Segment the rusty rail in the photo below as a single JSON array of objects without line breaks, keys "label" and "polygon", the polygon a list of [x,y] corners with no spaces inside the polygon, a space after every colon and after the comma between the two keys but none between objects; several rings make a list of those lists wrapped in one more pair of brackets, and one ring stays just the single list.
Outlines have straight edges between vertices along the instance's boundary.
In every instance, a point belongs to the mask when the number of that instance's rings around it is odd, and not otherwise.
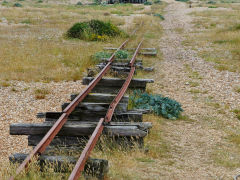
[{"label": "rusty rail", "polygon": [[[28,167],[28,165],[34,157],[37,157],[37,155],[41,155],[45,150],[46,148],[51,142],[57,134],[61,129],[62,127],[66,122],[69,115],[75,108],[91,91],[101,79],[108,70],[110,69],[112,61],[114,60],[115,54],[118,50],[122,49],[127,43],[129,40],[128,38],[127,40],[123,42],[119,48],[115,51],[109,59],[108,63],[95,78],[84,90],[84,91],[77,96],[63,111],[63,113],[52,127],[39,143],[33,150],[26,158],[17,169],[16,172],[15,176],[16,176],[21,173],[24,169]],[[10,176],[10,180],[14,180],[14,176]]]},{"label": "rusty rail", "polygon": [[125,93],[133,77],[135,70],[134,62],[139,51],[143,41],[141,41],[138,46],[130,62],[130,66],[131,68],[130,73],[129,73],[127,78],[119,92],[110,105],[106,115],[105,118],[101,118],[91,137],[88,142],[80,156],[80,157],[75,166],[68,180],[76,180],[80,177],[81,173],[84,169],[84,166],[88,158],[103,130],[104,124],[103,126],[103,122],[108,123],[110,123],[111,120],[115,109]]}]

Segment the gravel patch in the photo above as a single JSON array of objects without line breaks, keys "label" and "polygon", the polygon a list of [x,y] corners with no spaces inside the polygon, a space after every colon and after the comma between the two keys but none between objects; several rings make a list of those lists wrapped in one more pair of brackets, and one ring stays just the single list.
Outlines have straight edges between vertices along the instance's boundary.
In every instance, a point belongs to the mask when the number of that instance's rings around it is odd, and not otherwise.
[{"label": "gravel patch", "polygon": [[[56,111],[61,111],[61,104],[70,100],[70,95],[73,93],[81,92],[84,87],[81,83],[81,81],[71,82],[63,82],[39,83],[41,82],[34,83],[30,83],[15,81],[11,81],[9,87],[0,87],[0,102],[1,106],[0,111],[0,130],[1,134],[0,139],[0,162],[3,163],[8,161],[8,156],[13,153],[28,153],[30,149],[27,144],[27,136],[9,136],[9,128],[10,124],[15,123],[36,123],[44,121],[44,119],[37,119],[35,115],[39,112]],[[36,99],[34,93],[36,89],[47,89],[49,92],[44,99]]]},{"label": "gravel patch", "polygon": [[[190,123],[182,121],[167,121],[164,128],[165,137],[171,145],[172,152],[171,153],[174,164],[168,167],[166,172],[166,166],[161,167],[160,171],[165,178],[182,179],[230,179],[240,172],[240,168],[232,169],[217,164],[212,157],[213,152],[218,148],[231,146],[226,139],[226,133],[225,128],[232,129],[239,127],[240,123],[231,110],[240,106],[240,94],[234,91],[234,86],[239,84],[240,80],[240,74],[226,71],[221,72],[213,68],[214,64],[205,61],[197,56],[197,51],[183,45],[182,43],[186,38],[183,36],[190,35],[193,30],[192,18],[188,13],[196,11],[202,11],[204,8],[188,8],[188,4],[170,0],[166,0],[169,4],[165,10],[165,20],[161,22],[164,31],[163,36],[159,42],[160,50],[162,51],[164,60],[155,64],[155,69],[161,70],[156,72],[154,78],[156,82],[153,88],[154,93],[160,93],[164,95],[175,99],[181,103],[186,114],[195,121]],[[219,104],[225,113],[219,113],[219,108],[206,104],[209,98],[213,99],[215,103]],[[191,80],[200,84],[196,87],[190,87]],[[180,27],[184,32],[177,32]],[[196,77],[190,77],[194,72]],[[230,109],[225,109],[226,105]],[[192,89],[198,89],[194,92]]]}]

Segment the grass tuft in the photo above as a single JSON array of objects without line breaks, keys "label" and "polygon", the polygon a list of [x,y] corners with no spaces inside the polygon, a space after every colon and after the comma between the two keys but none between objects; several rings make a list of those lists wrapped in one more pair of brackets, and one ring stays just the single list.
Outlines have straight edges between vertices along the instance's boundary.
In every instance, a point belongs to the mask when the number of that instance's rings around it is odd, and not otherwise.
[{"label": "grass tuft", "polygon": [[238,109],[234,109],[233,111],[236,115],[237,119],[239,119],[240,121],[240,110]]},{"label": "grass tuft", "polygon": [[45,99],[46,95],[47,95],[51,92],[50,91],[44,88],[42,89],[38,89],[34,90],[34,94],[36,99]]},{"label": "grass tuft", "polygon": [[6,81],[2,81],[1,83],[0,81],[0,86],[3,87],[9,87],[11,84],[10,83]]}]

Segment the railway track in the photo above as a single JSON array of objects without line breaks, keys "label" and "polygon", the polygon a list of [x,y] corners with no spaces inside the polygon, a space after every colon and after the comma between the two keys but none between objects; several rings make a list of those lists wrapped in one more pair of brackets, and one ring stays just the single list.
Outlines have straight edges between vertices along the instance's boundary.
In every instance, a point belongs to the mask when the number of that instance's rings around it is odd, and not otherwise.
[{"label": "railway track", "polygon": [[[136,60],[137,56],[140,52],[143,40],[139,42],[138,46],[134,49],[134,53],[129,62],[125,61],[120,63],[114,61],[116,52],[124,48],[130,40],[130,38],[121,44],[118,48],[114,48],[112,56],[101,64],[100,72],[94,77],[85,77],[82,83],[88,86],[80,94],[71,96],[71,102],[63,104],[63,108],[62,112],[48,112],[44,114],[38,114],[39,117],[46,117],[45,122],[41,124],[12,124],[10,127],[10,135],[28,135],[28,144],[35,147],[28,155],[22,154],[16,154],[10,157],[10,161],[15,162],[22,162],[17,169],[15,175],[9,178],[12,180],[29,166],[29,164],[34,158],[38,158],[41,163],[46,161],[62,163],[66,161],[76,164],[68,179],[75,180],[79,178],[87,165],[91,169],[100,169],[102,174],[107,168],[107,164],[106,160],[93,159],[89,158],[91,152],[95,146],[102,133],[108,136],[113,137],[119,141],[128,141],[127,144],[134,140],[141,146],[143,143],[143,138],[147,135],[149,127],[151,129],[151,123],[147,123],[142,122],[142,112],[136,111],[127,111],[128,96],[124,96],[128,88],[145,90],[146,84],[154,81],[146,79],[132,79],[136,70]],[[70,147],[77,147],[85,145],[78,160],[71,158],[63,158],[59,156],[53,156],[45,155],[44,153],[51,143],[50,147],[63,145]],[[126,79],[110,78],[102,78],[112,67],[115,62],[115,70],[126,71],[128,75]],[[88,141],[84,143],[78,141],[82,138],[86,138]],[[90,92],[97,92],[97,94],[90,94]],[[99,166],[105,166],[101,169]],[[99,177],[103,177],[101,174]]]}]

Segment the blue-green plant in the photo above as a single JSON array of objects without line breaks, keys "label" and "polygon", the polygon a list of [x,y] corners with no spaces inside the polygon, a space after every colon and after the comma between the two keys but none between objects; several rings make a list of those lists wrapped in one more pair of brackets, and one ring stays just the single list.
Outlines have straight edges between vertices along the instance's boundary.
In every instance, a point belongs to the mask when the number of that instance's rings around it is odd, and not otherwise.
[{"label": "blue-green plant", "polygon": [[160,0],[154,0],[154,2],[153,0],[154,4],[159,4],[163,2]]},{"label": "blue-green plant", "polygon": [[136,90],[131,94],[130,99],[131,108],[142,109],[147,109],[154,113],[154,114],[163,116],[164,117],[170,119],[177,119],[180,115],[183,110],[180,103],[174,100],[167,97],[163,97],[162,95],[158,94],[155,95],[146,93],[147,92],[141,92],[140,90]]},{"label": "blue-green plant", "polygon": [[80,1],[75,4],[78,6],[84,5],[82,3],[82,2],[80,2]]},{"label": "blue-green plant", "polygon": [[152,2],[146,1],[145,0],[144,5],[152,5]]},{"label": "blue-green plant", "polygon": [[15,3],[14,5],[13,3],[13,7],[23,7],[23,5],[19,3]]},{"label": "blue-green plant", "polygon": [[153,15],[157,17],[158,17],[162,20],[165,20],[164,16],[163,16],[160,14],[156,13],[156,14]]}]

